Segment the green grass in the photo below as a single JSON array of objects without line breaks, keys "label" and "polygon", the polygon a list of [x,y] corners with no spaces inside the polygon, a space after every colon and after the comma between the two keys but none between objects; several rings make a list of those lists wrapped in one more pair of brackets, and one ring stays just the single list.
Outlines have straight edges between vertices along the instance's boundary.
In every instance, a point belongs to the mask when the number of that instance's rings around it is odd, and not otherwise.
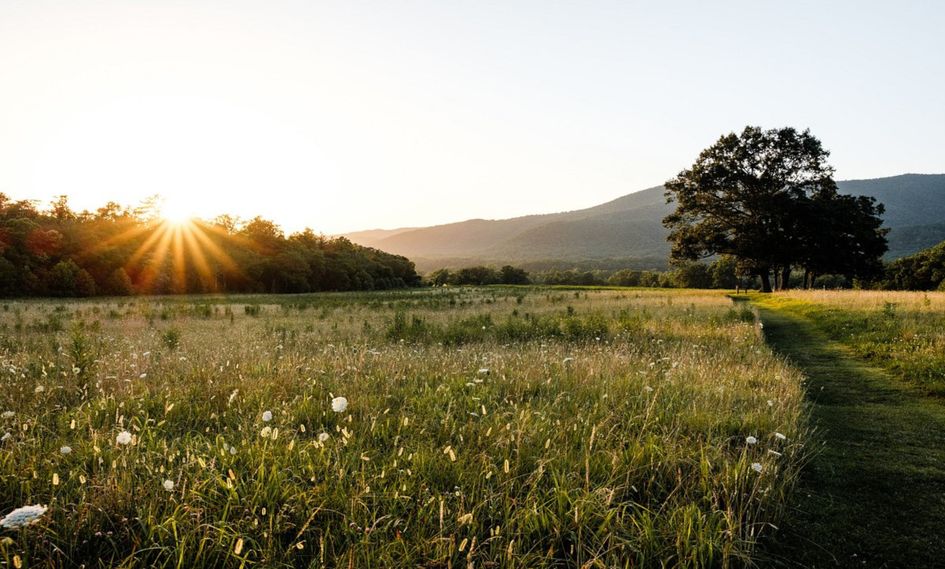
[{"label": "green grass", "polygon": [[[220,567],[731,567],[752,565],[757,546],[778,522],[808,450],[801,375],[767,349],[748,311],[715,292],[488,288],[269,297],[200,297],[8,303],[0,314],[0,412],[0,433],[10,433],[0,445],[0,513],[29,503],[50,505],[39,525],[2,534],[0,559],[29,566]],[[331,411],[331,399],[344,395],[351,404],[342,414]],[[119,445],[115,437],[125,429],[134,436],[130,445]]]},{"label": "green grass", "polygon": [[945,542],[940,538],[945,516],[945,406],[897,376],[864,362],[847,337],[841,343],[825,332],[834,329],[819,320],[823,312],[793,298],[775,295],[755,298],[765,324],[765,334],[771,344],[808,375],[807,392],[812,405],[811,417],[820,449],[803,472],[795,501],[774,544],[768,544],[767,563],[773,566],[796,567],[936,567],[945,556]]},{"label": "green grass", "polygon": [[807,318],[828,337],[847,346],[855,356],[888,371],[894,376],[916,386],[931,395],[945,398],[945,293],[927,293],[860,291],[793,291],[776,295],[764,301],[767,306],[784,309]]}]

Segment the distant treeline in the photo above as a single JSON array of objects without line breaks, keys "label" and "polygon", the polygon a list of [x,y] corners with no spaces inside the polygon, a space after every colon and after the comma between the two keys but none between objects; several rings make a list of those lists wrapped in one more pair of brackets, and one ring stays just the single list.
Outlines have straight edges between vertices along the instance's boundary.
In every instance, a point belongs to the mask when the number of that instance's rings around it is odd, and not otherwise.
[{"label": "distant treeline", "polygon": [[[480,265],[453,270],[440,269],[425,276],[425,283],[435,286],[450,285],[532,284],[580,286],[613,286],[669,288],[733,289],[737,288],[747,289],[760,287],[760,280],[755,276],[740,276],[737,272],[737,264],[734,258],[723,256],[711,262],[684,262],[676,264],[673,269],[664,271],[631,269],[609,270],[556,269],[529,273],[521,268],[506,265],[500,269]],[[823,275],[816,278],[813,284],[815,288],[849,288],[855,283],[842,275]],[[803,287],[803,275],[794,275],[790,286]]]},{"label": "distant treeline", "polygon": [[[455,270],[441,269],[426,275],[425,282],[433,286],[452,285],[530,284],[581,286],[611,286],[671,288],[732,289],[739,287],[747,290],[761,287],[757,276],[740,276],[737,271],[737,262],[731,257],[723,256],[711,262],[679,262],[673,269],[664,271],[630,269],[610,270],[556,269],[529,273],[525,269],[506,265],[500,269],[480,265]],[[894,290],[945,290],[945,241],[935,246],[915,254],[885,264],[881,276],[871,281],[852,279],[844,275],[822,274],[807,286],[817,289],[860,288]],[[794,274],[787,288],[803,288],[805,284],[803,274]]]},{"label": "distant treeline", "polygon": [[223,215],[211,222],[196,221],[176,225],[158,220],[154,200],[134,209],[111,202],[93,212],[73,212],[63,195],[47,209],[39,209],[33,201],[13,201],[0,193],[0,296],[75,296],[228,292],[285,293],[387,289],[417,286],[421,283],[411,260],[354,244],[344,238],[327,238],[308,230],[286,236],[274,222],[258,217],[245,222]]}]

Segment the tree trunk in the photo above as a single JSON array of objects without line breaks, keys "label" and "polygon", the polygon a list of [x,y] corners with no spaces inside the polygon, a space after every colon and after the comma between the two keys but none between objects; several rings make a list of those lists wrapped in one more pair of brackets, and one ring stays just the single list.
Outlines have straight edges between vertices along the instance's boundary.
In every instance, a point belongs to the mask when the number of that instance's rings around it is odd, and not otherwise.
[{"label": "tree trunk", "polygon": [[762,293],[769,293],[772,291],[771,287],[770,272],[766,269],[759,272],[762,284]]},{"label": "tree trunk", "polygon": [[791,266],[787,266],[781,269],[780,286],[779,290],[788,290],[790,287],[790,282]]}]

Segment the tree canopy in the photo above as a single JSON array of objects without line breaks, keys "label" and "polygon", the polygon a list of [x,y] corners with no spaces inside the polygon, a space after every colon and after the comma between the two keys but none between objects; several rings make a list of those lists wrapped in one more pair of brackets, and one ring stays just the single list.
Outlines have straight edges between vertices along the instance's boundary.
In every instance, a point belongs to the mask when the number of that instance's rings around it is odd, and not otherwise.
[{"label": "tree canopy", "polygon": [[344,238],[329,238],[307,230],[286,236],[276,223],[259,217],[244,222],[227,215],[210,222],[197,220],[177,225],[157,219],[150,204],[134,209],[110,203],[94,212],[73,212],[63,196],[44,211],[31,201],[14,201],[0,193],[0,296],[71,296],[231,292],[297,293],[326,291],[389,289],[419,285],[420,279],[411,260],[352,243]]},{"label": "tree canopy", "polygon": [[945,290],[945,240],[939,244],[910,256],[898,259],[887,265],[885,277],[882,286],[887,289],[910,290]]},{"label": "tree canopy", "polygon": [[741,132],[724,135],[712,146],[702,151],[693,165],[665,184],[667,200],[677,203],[675,211],[664,218],[664,224],[670,229],[671,257],[673,261],[692,260],[719,255],[730,255],[735,259],[740,274],[760,276],[763,291],[772,291],[772,272],[776,288],[787,288],[792,268],[799,267],[805,270],[805,283],[812,282],[816,274],[833,273],[862,278],[874,277],[883,269],[880,258],[887,248],[881,217],[884,208],[872,198],[839,195],[833,176],[834,170],[827,162],[829,153],[810,132],[787,128],[767,130],[749,126]]}]

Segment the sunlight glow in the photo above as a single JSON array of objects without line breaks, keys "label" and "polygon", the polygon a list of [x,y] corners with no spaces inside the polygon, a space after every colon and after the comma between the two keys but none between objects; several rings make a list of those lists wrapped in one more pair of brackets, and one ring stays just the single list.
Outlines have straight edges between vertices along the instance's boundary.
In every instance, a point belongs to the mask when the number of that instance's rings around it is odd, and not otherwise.
[{"label": "sunlight glow", "polygon": [[198,216],[190,204],[180,198],[170,198],[164,197],[160,209],[160,218],[167,223],[176,226],[181,226],[188,225]]}]

